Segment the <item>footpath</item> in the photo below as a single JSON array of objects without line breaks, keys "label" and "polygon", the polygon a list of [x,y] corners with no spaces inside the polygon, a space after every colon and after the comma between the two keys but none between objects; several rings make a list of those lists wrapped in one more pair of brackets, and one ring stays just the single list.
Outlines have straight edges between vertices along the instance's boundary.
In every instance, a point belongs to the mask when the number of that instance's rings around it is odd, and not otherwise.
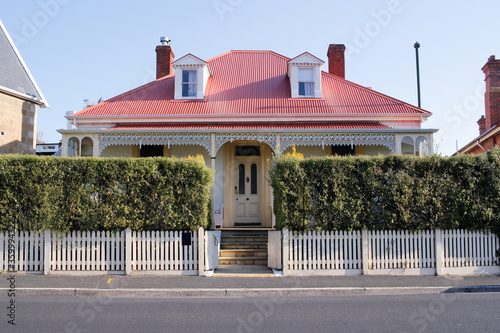
[{"label": "footpath", "polygon": [[317,296],[340,295],[373,295],[452,293],[483,292],[500,292],[500,276],[494,276],[369,276],[291,276],[255,275],[233,276],[229,274],[220,276],[216,273],[214,277],[192,276],[142,275],[134,274],[130,276],[116,275],[89,275],[85,276],[53,275],[46,276],[20,273],[15,273],[13,281],[11,273],[3,272],[0,276],[0,295],[7,295],[11,286],[14,285],[16,295],[88,296],[105,297],[218,297]]}]

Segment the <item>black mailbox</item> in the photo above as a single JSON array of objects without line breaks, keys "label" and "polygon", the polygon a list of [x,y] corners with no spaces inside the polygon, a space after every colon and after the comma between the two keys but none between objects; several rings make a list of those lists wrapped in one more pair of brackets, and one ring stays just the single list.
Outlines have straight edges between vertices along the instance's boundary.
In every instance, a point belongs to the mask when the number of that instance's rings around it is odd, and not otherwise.
[{"label": "black mailbox", "polygon": [[192,237],[191,232],[183,232],[182,235],[182,246],[187,246],[191,245],[192,241]]}]

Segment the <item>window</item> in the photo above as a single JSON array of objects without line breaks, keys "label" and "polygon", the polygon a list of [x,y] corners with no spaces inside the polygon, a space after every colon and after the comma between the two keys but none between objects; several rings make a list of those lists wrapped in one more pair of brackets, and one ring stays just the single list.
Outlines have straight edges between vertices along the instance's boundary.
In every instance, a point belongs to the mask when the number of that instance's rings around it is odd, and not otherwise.
[{"label": "window", "polygon": [[161,145],[143,145],[140,149],[140,157],[156,157],[158,156],[163,157],[164,147]]},{"label": "window", "polygon": [[314,97],[314,78],[313,69],[311,68],[299,68],[299,96],[302,97]]},{"label": "window", "polygon": [[332,150],[332,156],[343,156],[356,155],[355,150],[355,146],[345,145],[333,145],[331,146]]},{"label": "window", "polygon": [[197,71],[195,70],[183,70],[182,73],[182,97],[196,97],[197,95]]},{"label": "window", "polygon": [[237,146],[236,149],[236,156],[260,156],[260,146]]}]

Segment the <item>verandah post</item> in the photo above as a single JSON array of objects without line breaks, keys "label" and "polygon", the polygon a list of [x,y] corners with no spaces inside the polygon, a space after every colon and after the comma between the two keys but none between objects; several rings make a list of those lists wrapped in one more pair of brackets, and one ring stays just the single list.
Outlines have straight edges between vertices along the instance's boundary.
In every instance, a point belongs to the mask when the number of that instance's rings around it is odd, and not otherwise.
[{"label": "verandah post", "polygon": [[205,246],[204,242],[205,238],[205,234],[204,230],[201,226],[198,230],[198,275],[200,276],[204,275],[205,269]]},{"label": "verandah post", "polygon": [[436,275],[440,276],[444,274],[442,272],[443,264],[443,254],[442,237],[442,233],[441,229],[436,229],[435,232],[435,245],[436,271]]},{"label": "verandah post", "polygon": [[130,228],[125,229],[125,245],[124,243],[125,249],[125,275],[131,275],[132,270],[132,266],[131,262],[132,252],[131,248],[132,244],[132,232]]},{"label": "verandah post", "polygon": [[363,229],[361,234],[362,248],[362,274],[365,275],[369,275],[369,264],[368,266],[369,260],[368,252],[369,250],[368,235],[368,231],[365,227],[365,229]]},{"label": "verandah post", "polygon": [[51,230],[49,229],[45,229],[44,236],[44,240],[43,261],[43,274],[45,275],[49,275],[50,273],[50,269],[51,249]]}]

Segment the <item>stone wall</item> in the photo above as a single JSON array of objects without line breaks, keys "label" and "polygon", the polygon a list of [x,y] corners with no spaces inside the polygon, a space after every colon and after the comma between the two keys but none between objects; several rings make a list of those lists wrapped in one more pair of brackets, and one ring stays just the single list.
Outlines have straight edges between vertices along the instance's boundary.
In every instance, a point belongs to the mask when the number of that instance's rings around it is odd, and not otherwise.
[{"label": "stone wall", "polygon": [[12,96],[0,93],[0,154],[34,154],[36,147],[36,119],[37,105]]}]

